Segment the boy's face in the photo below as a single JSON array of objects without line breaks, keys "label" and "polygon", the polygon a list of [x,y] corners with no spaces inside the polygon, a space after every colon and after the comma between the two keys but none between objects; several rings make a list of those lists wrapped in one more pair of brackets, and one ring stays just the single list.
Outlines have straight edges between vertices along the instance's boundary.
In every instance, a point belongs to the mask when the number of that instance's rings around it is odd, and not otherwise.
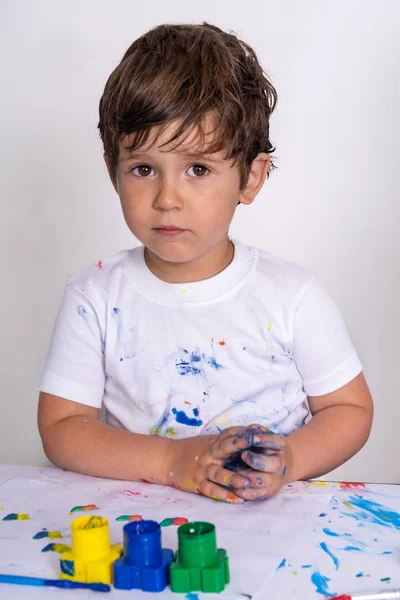
[{"label": "boy's face", "polygon": [[228,239],[228,229],[238,203],[250,204],[261,187],[267,173],[269,161],[268,155],[260,154],[253,164],[246,187],[240,191],[240,176],[238,164],[225,159],[225,151],[209,154],[203,153],[195,131],[174,150],[174,144],[162,146],[171,136],[175,128],[172,123],[161,134],[155,143],[156,131],[152,130],[146,144],[133,152],[128,152],[129,138],[120,143],[120,152],[116,178],[112,180],[120,199],[124,216],[129,229],[146,248],[145,257],[148,266],[157,277],[172,283],[181,283],[205,279],[223,270],[232,261],[233,249]]}]

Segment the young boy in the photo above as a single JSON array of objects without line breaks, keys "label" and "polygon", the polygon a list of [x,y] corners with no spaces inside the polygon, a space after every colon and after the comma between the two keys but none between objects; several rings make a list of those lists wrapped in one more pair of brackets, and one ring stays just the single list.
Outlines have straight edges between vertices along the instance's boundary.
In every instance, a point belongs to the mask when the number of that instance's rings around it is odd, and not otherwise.
[{"label": "young boy", "polygon": [[[235,36],[208,24],[158,26],[134,42],[109,78],[100,103],[100,127],[105,161],[129,229],[143,245],[89,267],[69,282],[58,315],[40,387],[39,427],[46,455],[55,465],[90,475],[160,483],[236,503],[270,497],[289,481],[320,476],[346,461],[365,444],[371,428],[373,405],[360,363],[335,304],[309,273],[291,263],[228,238],[228,228],[238,204],[251,205],[271,168],[269,119],[276,102],[276,92],[261,68],[253,50]],[[102,402],[106,408],[107,424],[98,419]]]}]

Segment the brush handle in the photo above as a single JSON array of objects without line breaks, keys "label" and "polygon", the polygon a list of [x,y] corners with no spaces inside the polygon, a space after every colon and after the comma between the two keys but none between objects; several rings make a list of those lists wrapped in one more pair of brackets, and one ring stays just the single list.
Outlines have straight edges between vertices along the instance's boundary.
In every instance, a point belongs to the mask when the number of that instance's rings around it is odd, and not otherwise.
[{"label": "brush handle", "polygon": [[94,591],[107,592],[112,591],[109,585],[101,583],[84,583],[67,580],[57,580],[11,575],[0,575],[0,583],[16,584],[34,586],[49,586],[66,589],[75,589],[82,588]]}]

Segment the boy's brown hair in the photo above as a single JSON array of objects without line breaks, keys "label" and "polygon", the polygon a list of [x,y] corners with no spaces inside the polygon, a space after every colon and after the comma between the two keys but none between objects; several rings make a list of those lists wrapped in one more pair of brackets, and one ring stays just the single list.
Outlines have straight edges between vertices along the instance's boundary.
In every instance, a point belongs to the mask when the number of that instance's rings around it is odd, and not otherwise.
[{"label": "boy's brown hair", "polygon": [[[161,25],[154,28],[133,42],[126,52],[121,62],[108,79],[99,106],[100,119],[98,125],[105,152],[114,175],[118,164],[119,142],[130,136],[128,150],[134,150],[145,144],[152,126],[165,126],[175,121],[178,125],[168,144],[179,139],[177,147],[194,127],[198,129],[202,144],[206,142],[206,151],[211,153],[227,148],[227,157],[238,161],[241,175],[241,188],[246,184],[251,164],[260,152],[271,154],[274,150],[269,138],[269,119],[277,100],[276,90],[266,77],[253,49],[234,35],[207,23],[193,25]],[[215,126],[212,142],[207,144],[202,126],[206,115],[211,115]]]}]

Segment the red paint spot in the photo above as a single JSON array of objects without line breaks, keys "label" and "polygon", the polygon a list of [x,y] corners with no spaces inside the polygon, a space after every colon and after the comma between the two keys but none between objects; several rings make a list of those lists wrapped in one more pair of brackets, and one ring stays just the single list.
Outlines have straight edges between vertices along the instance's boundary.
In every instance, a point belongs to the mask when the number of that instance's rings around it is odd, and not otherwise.
[{"label": "red paint spot", "polygon": [[184,404],[189,405],[191,405],[191,402],[187,401],[184,401]]},{"label": "red paint spot", "polygon": [[151,484],[152,482],[148,480],[141,478],[140,479],[141,483],[142,482]]},{"label": "red paint spot", "polygon": [[188,523],[188,519],[181,517],[176,517],[178,518],[174,518],[173,525],[180,526],[178,525],[182,525]]},{"label": "red paint spot", "polygon": [[227,494],[227,498],[228,500],[232,500],[232,501],[236,500],[236,497],[235,496],[231,494]]},{"label": "red paint spot", "polygon": [[129,519],[129,522],[139,521],[143,520],[143,517],[140,515],[131,515]]},{"label": "red paint spot", "polygon": [[102,264],[102,260],[99,260],[96,266],[100,269],[101,269],[103,268]]},{"label": "red paint spot", "polygon": [[133,496],[138,497],[148,498],[148,496],[141,493],[141,492],[129,490],[124,490],[120,492],[122,493],[121,494],[127,497]]},{"label": "red paint spot", "polygon": [[227,343],[223,340],[222,340],[217,343],[221,346],[227,345],[225,344]]},{"label": "red paint spot", "polygon": [[364,488],[367,486],[363,483],[353,482],[340,482],[340,488],[343,490],[351,490],[355,488]]}]

